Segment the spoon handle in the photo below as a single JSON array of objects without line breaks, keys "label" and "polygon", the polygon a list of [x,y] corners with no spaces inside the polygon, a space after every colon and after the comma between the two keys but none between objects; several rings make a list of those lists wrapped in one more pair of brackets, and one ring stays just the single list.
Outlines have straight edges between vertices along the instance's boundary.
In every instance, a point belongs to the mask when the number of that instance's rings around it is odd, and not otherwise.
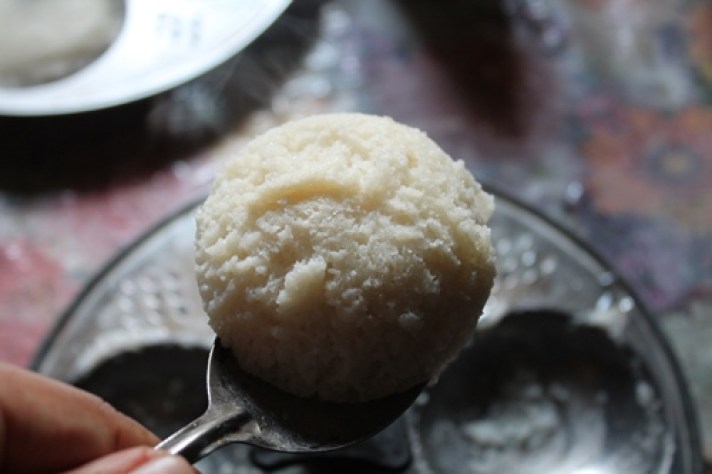
[{"label": "spoon handle", "polygon": [[154,449],[166,450],[172,454],[181,455],[191,463],[195,463],[215,450],[227,444],[235,442],[247,442],[252,436],[252,430],[246,429],[247,425],[254,422],[252,418],[244,409],[240,408],[229,410],[221,410],[210,404],[205,413],[175,433],[158,444]]}]

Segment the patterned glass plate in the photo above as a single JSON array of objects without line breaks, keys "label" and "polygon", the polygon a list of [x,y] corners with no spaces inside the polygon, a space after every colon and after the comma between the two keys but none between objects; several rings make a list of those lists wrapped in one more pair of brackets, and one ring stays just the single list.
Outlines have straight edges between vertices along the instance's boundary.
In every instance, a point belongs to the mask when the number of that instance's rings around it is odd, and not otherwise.
[{"label": "patterned glass plate", "polygon": [[[581,242],[535,212],[497,192],[497,208],[492,224],[499,274],[474,342],[393,428],[359,446],[316,459],[268,453],[237,445],[224,448],[198,464],[203,472],[220,472],[238,467],[249,474],[282,467],[292,472],[310,472],[314,462],[372,472],[400,470],[411,473],[443,473],[462,472],[519,474],[692,473],[701,472],[700,442],[693,407],[676,361],[654,320],[627,286]],[[204,366],[213,335],[204,316],[193,273],[194,204],[163,223],[122,253],[87,287],[59,323],[34,361],[37,371],[93,391],[163,436],[200,414],[205,405]]]}]

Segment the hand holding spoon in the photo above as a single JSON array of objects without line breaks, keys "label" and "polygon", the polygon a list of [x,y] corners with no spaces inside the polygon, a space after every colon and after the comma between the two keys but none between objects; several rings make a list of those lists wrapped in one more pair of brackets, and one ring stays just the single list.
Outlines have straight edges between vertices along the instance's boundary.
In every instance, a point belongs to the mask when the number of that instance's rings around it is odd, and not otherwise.
[{"label": "hand holding spoon", "polygon": [[413,403],[425,384],[418,385],[404,392],[391,395],[381,399],[358,403],[338,403],[296,396],[283,391],[243,371],[230,350],[226,348],[216,339],[210,354],[207,373],[208,407],[204,414],[159,444],[155,449],[163,449],[183,456],[193,464],[222,446],[238,442],[283,452],[312,453],[342,448],[363,440],[382,430],[394,421]]}]

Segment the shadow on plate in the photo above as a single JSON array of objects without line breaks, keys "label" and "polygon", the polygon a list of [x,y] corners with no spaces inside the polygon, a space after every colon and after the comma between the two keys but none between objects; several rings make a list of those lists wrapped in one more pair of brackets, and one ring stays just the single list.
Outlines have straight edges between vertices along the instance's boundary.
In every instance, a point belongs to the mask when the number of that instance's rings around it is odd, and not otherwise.
[{"label": "shadow on plate", "polygon": [[[472,344],[445,372],[437,383],[425,392],[405,417],[371,440],[348,449],[317,456],[280,454],[239,445],[225,447],[197,464],[203,472],[218,472],[226,466],[293,473],[340,472],[528,473],[626,473],[675,472],[674,436],[666,418],[664,401],[655,380],[638,353],[611,338],[604,329],[576,322],[566,313],[544,310],[512,313],[491,328],[480,331]],[[75,384],[94,393],[164,437],[196,418],[206,408],[205,381],[207,350],[165,344],[122,354],[98,366]]]},{"label": "shadow on plate", "polygon": [[435,472],[456,472],[464,466],[467,472],[526,474],[680,472],[670,468],[674,451],[673,435],[666,422],[662,397],[640,356],[624,345],[613,340],[604,329],[575,322],[569,314],[543,310],[510,314],[494,327],[480,332],[471,347],[458,358],[429,392],[427,400],[415,410],[415,433],[424,464]]}]

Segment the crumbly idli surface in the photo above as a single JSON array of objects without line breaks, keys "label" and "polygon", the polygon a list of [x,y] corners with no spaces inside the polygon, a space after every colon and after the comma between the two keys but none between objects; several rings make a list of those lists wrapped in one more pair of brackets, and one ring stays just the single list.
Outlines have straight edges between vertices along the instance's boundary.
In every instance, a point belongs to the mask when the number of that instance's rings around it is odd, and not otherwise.
[{"label": "crumbly idli surface", "polygon": [[197,213],[196,256],[197,281],[210,324],[223,343],[231,348],[243,369],[290,393],[335,401],[354,402],[380,398],[430,380],[461,350],[471,337],[496,275],[488,221],[493,209],[493,197],[485,193],[461,161],[454,161],[422,132],[387,118],[358,114],[326,114],[298,120],[273,129],[253,140],[227,162],[214,181],[212,191]]}]

